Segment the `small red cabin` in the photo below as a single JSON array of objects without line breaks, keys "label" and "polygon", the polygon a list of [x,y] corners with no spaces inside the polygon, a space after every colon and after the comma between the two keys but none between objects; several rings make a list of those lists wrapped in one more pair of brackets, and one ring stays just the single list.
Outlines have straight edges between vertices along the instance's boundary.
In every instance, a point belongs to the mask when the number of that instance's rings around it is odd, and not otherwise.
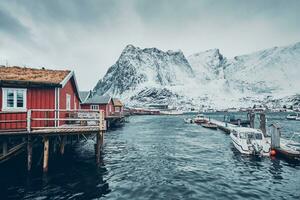
[{"label": "small red cabin", "polygon": [[103,110],[105,114],[106,119],[107,118],[114,115],[115,112],[114,111],[113,101],[111,97],[109,96],[107,96],[93,95],[82,103],[81,106],[82,109],[100,110]]},{"label": "small red cabin", "polygon": [[[22,67],[10,67],[0,66],[0,112],[7,115],[0,115],[0,121],[11,120],[22,121],[22,119],[26,118],[26,111],[33,109],[53,109],[75,110],[79,108],[80,102],[79,92],[74,72],[66,70],[59,70],[37,69]],[[58,118],[66,114],[67,113],[47,112],[34,112],[32,117],[39,118],[39,117]],[[21,129],[26,128],[26,122],[20,123],[1,123],[0,126],[1,130],[14,129]],[[57,122],[51,121],[46,122],[44,121],[35,121],[32,125],[32,127],[40,127],[49,125],[54,126],[52,125]],[[61,122],[56,125],[64,124]]]},{"label": "small red cabin", "polygon": [[123,114],[124,110],[124,106],[120,99],[116,98],[114,98],[112,99],[114,108],[115,115],[123,116],[124,112]]}]

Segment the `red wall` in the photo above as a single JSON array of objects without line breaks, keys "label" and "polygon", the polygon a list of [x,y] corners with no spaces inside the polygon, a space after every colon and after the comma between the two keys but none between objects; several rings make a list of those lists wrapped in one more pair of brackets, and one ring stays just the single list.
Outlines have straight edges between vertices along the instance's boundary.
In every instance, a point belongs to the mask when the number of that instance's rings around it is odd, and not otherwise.
[{"label": "red wall", "polygon": [[[64,87],[59,90],[60,92],[59,105],[59,109],[66,109],[66,97],[68,93],[71,97],[71,110],[74,110],[76,104],[76,109],[79,109],[80,102],[78,97],[76,94],[76,89],[74,81],[72,77],[65,85]],[[60,114],[60,118],[64,118],[69,117],[69,112],[67,111],[61,111]],[[60,120],[59,125],[65,124],[65,121],[61,121]]]},{"label": "red wall", "polygon": [[[27,91],[27,109],[54,109],[55,107],[55,89],[46,89],[32,88],[28,88]],[[24,113],[8,113],[6,114],[0,114],[0,120],[26,120],[28,114]],[[26,128],[27,123],[25,122],[18,122],[14,123],[1,123],[0,126],[1,129],[22,129]],[[53,112],[33,112],[32,114],[32,118],[43,118],[47,117],[51,118],[55,117]],[[40,126],[53,125],[54,123],[55,122],[51,122],[33,121],[32,126],[36,127]],[[0,98],[1,110],[2,112],[2,89],[1,87]]]},{"label": "red wall", "polygon": [[[27,88],[27,109],[55,109],[55,88],[50,89],[40,88]],[[76,103],[76,108],[79,109],[79,99],[76,93],[74,82],[71,78],[67,83],[64,88],[60,88],[60,102],[59,100],[60,105],[59,109],[66,109],[66,95],[67,93],[71,95],[71,109],[74,109]],[[5,113],[7,114],[0,113],[0,120],[26,120],[27,113]],[[0,128],[3,132],[4,129],[25,129],[28,123],[25,122],[20,122],[16,123],[0,123]],[[54,118],[54,112],[46,111],[39,112],[34,110],[32,113],[32,118]],[[52,126],[54,125],[54,121],[32,121],[32,127],[37,127]],[[0,88],[0,111],[2,111],[2,88]],[[65,117],[68,115],[67,112],[61,112],[59,117]],[[63,125],[63,122],[59,123]]]},{"label": "red wall", "polygon": [[[105,115],[105,117],[111,116],[114,112],[114,107],[112,103],[112,101],[110,101],[109,104],[82,104],[81,107],[83,109],[90,109],[90,106],[93,105],[99,105],[99,110],[103,110]],[[112,111],[111,109],[112,112],[109,112],[109,105],[113,106],[112,107]]]}]

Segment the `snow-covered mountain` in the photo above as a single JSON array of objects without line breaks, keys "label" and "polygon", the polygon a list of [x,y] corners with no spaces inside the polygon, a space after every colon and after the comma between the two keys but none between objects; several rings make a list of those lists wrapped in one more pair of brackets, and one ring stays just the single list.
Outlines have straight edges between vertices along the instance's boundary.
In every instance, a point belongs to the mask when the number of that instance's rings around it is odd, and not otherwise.
[{"label": "snow-covered mountain", "polygon": [[[181,51],[169,51],[165,52],[155,48],[149,48],[141,49],[132,45],[128,45],[123,51],[117,62],[112,66],[109,69],[103,79],[98,82],[94,90],[99,94],[107,94],[119,97],[126,102],[131,104],[148,103],[171,103],[168,101],[176,101],[179,95],[173,94],[172,87],[183,87],[192,81],[195,77],[193,70],[185,57]],[[142,94],[144,98],[142,101],[141,96]]]},{"label": "snow-covered mountain", "polygon": [[181,51],[169,51],[165,52],[154,48],[141,49],[132,45],[128,45],[123,51],[116,63],[110,67],[103,79],[99,81],[94,89],[99,94],[107,94],[119,97],[128,105],[135,106],[145,106],[148,104],[168,104],[177,107],[184,105],[184,108],[195,107],[214,107],[218,108],[235,107],[245,107],[268,100],[268,102],[279,99],[300,93],[300,43],[283,47],[276,47],[246,55],[237,56],[232,59],[228,59],[222,55],[218,49],[213,49],[194,54],[186,58]]}]

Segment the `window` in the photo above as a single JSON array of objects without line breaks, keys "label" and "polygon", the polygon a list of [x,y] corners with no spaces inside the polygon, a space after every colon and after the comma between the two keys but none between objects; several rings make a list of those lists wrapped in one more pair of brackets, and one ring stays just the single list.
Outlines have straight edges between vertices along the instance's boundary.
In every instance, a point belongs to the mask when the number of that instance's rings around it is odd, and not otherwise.
[{"label": "window", "polygon": [[3,95],[2,98],[2,104],[3,110],[25,110],[26,108],[26,89],[10,88],[2,88]]},{"label": "window", "polygon": [[112,105],[109,105],[109,112],[112,112]]},{"label": "window", "polygon": [[99,110],[99,105],[91,105],[90,108],[92,110]]},{"label": "window", "polygon": [[120,107],[115,107],[115,112],[120,112]]},{"label": "window", "polygon": [[71,95],[67,94],[66,95],[66,110],[71,110]]}]

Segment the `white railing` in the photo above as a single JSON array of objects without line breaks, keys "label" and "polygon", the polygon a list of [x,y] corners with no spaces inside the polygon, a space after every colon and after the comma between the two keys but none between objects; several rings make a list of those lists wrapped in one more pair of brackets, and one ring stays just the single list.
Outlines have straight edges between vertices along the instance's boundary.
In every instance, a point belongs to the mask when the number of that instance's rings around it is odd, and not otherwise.
[{"label": "white railing", "polygon": [[86,110],[82,109],[78,110],[54,109],[29,109],[31,110],[16,112],[0,112],[0,127],[2,132],[4,131],[25,130],[28,132],[38,129],[55,129],[60,128],[60,129],[73,127],[71,128],[93,127],[97,127],[101,130],[105,130],[106,123],[104,117],[104,112],[100,110]]}]

